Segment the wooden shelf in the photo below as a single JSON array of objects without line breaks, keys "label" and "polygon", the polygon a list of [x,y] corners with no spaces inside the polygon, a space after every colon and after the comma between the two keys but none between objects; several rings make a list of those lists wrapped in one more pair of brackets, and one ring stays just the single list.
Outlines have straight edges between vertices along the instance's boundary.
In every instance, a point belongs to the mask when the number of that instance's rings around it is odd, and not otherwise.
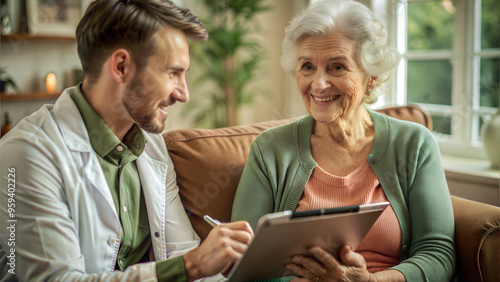
[{"label": "wooden shelf", "polygon": [[0,93],[0,99],[2,102],[19,101],[31,101],[50,100],[57,99],[61,94],[61,92],[56,92],[58,93],[51,94],[44,92],[32,92],[28,93],[22,93],[10,94]]},{"label": "wooden shelf", "polygon": [[41,42],[45,41],[56,42],[74,42],[77,40],[73,37],[69,36],[49,36],[41,35],[19,34],[12,34],[10,35],[1,35],[1,40],[4,41],[24,41]]},{"label": "wooden shelf", "polygon": [[[6,42],[68,42],[72,43],[77,42],[75,38],[71,36],[56,36],[36,35],[32,35],[24,33],[16,33],[18,34],[1,35],[1,41]],[[2,102],[31,101],[54,100],[58,98],[61,94],[61,92],[50,94],[49,93],[40,91],[40,92],[13,93],[5,94],[7,93],[0,93],[0,99]]]}]

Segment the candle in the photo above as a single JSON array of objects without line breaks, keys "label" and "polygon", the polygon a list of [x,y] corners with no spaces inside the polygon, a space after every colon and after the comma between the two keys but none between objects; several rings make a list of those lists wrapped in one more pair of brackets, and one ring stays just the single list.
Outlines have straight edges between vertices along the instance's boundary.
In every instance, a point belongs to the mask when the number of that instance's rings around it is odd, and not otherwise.
[{"label": "candle", "polygon": [[56,77],[54,73],[50,73],[47,75],[46,82],[46,87],[47,93],[52,94],[56,91],[55,90],[57,83]]}]

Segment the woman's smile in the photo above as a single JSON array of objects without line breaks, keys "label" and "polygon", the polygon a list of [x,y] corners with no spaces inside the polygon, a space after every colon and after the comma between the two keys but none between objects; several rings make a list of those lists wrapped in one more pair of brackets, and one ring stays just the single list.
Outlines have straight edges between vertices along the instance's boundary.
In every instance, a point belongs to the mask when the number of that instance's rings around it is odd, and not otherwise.
[{"label": "woman's smile", "polygon": [[330,102],[333,102],[339,99],[341,95],[333,95],[320,97],[312,95],[311,96],[316,102],[322,104]]}]

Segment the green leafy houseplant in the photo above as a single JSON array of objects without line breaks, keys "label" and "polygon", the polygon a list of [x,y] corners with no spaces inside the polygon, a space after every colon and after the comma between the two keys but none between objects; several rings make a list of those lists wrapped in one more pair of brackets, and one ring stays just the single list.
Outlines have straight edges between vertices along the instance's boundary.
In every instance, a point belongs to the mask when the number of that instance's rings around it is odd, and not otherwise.
[{"label": "green leafy houseplant", "polygon": [[213,84],[209,93],[202,93],[205,101],[194,100],[187,104],[183,111],[183,115],[191,115],[197,126],[206,127],[217,127],[237,125],[238,121],[237,112],[241,105],[251,103],[257,91],[249,90],[249,84],[255,79],[255,73],[264,57],[261,45],[251,36],[258,33],[259,28],[254,17],[259,13],[269,10],[268,6],[263,5],[264,0],[200,0],[211,17],[203,20],[210,35],[207,42],[193,43],[191,49],[193,58],[200,64],[201,73],[195,82],[198,85],[205,83]]},{"label": "green leafy houseplant", "polygon": [[0,65],[0,92],[4,93],[9,85],[17,91],[19,89],[18,88],[14,80],[8,73],[5,67],[1,67]]}]

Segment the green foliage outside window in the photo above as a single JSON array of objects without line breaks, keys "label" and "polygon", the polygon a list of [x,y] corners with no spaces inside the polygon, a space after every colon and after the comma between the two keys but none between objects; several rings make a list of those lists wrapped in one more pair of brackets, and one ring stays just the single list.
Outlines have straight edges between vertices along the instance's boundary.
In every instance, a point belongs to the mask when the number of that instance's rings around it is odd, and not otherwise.
[{"label": "green foliage outside window", "polygon": [[408,2],[408,50],[423,50],[452,49],[454,28],[455,11],[453,6],[449,7],[449,3],[447,6],[443,5],[443,1],[428,1],[424,2]]},{"label": "green foliage outside window", "polygon": [[[435,1],[416,1],[408,3],[408,24],[407,45],[409,51],[427,51],[434,52],[442,50],[452,51],[455,31],[455,1],[447,0],[437,0]],[[445,105],[451,105],[452,97],[452,69],[450,60],[420,60],[408,60],[407,79],[407,101],[412,102]],[[500,107],[500,58],[480,58],[479,97],[479,103],[481,107],[491,107],[496,108]],[[500,25],[500,0],[481,0],[481,31],[480,50],[500,48],[500,33],[498,29]],[[450,120],[444,116],[437,116],[433,118],[435,130],[450,135]]]},{"label": "green foliage outside window", "polygon": [[500,48],[500,33],[499,29],[500,23],[500,1],[496,0],[482,0],[481,5],[481,48],[485,49],[488,48]]},{"label": "green foliage outside window", "polygon": [[407,97],[409,102],[418,103],[424,103],[446,105],[451,105],[452,101],[451,97],[452,73],[452,67],[449,60],[420,60],[416,61],[408,61],[408,68]]},{"label": "green foliage outside window", "polygon": [[480,68],[480,106],[485,107],[500,107],[500,101],[499,103],[500,95],[500,59],[489,58],[485,59],[481,59]]},{"label": "green foliage outside window", "polygon": [[[480,105],[488,107],[496,107],[500,109],[500,59],[496,58],[489,58],[487,59],[482,59],[480,69]],[[481,49],[500,48],[500,33],[499,29],[500,23],[500,1],[496,0],[482,0],[481,7]]]}]

